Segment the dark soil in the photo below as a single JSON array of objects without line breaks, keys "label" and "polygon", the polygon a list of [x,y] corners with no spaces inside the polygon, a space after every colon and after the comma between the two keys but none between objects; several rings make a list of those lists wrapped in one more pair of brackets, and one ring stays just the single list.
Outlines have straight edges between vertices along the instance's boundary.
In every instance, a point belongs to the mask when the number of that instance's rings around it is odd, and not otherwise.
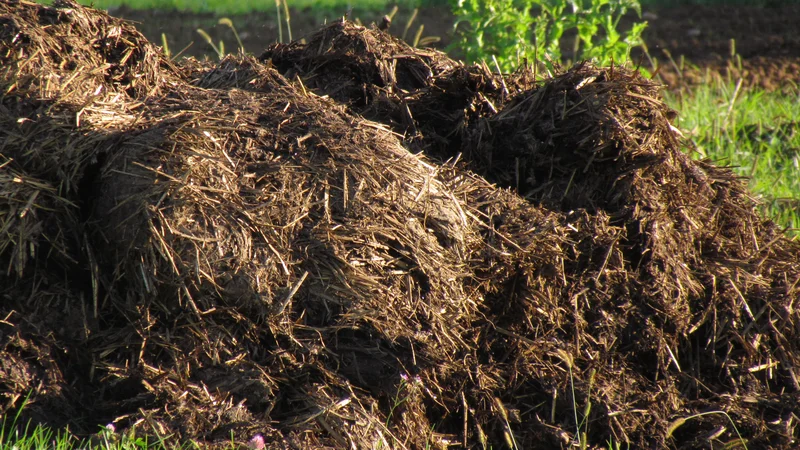
[{"label": "dark soil", "polygon": [[[716,7],[700,6],[675,6],[667,8],[650,8],[643,11],[649,24],[644,37],[651,54],[661,65],[659,72],[670,86],[701,83],[707,70],[726,76],[743,77],[747,84],[774,89],[797,84],[800,71],[800,36],[797,32],[797,24],[800,20],[800,4],[781,4],[768,7],[729,5]],[[217,41],[222,40],[230,51],[236,47],[236,40],[228,27],[217,24],[219,15],[151,11],[141,11],[119,8],[114,14],[137,22],[137,26],[152,42],[161,43],[161,33],[165,34],[174,54],[191,44],[184,54],[199,57],[213,54],[212,49],[195,30],[201,27]],[[246,51],[257,54],[279,38],[274,11],[230,17],[240,34]],[[453,18],[447,8],[429,8],[420,10],[408,35],[413,35],[419,25],[424,24],[424,36],[434,36],[442,38],[434,47],[443,50],[451,41]],[[339,16],[325,17],[310,9],[293,11],[290,17],[295,38],[309,34],[326,21],[336,20]],[[401,36],[411,11],[399,11],[390,30],[397,36]],[[380,21],[380,14],[355,11],[352,15],[366,24]],[[642,60],[645,67],[651,68],[645,57],[635,53],[634,60]],[[731,49],[742,59],[731,58]]]},{"label": "dark soil", "polygon": [[[797,32],[797,22],[800,18],[800,3],[768,7],[730,5],[722,7],[692,6],[651,11],[659,17],[649,21],[649,26],[645,34],[645,40],[652,54],[660,59],[664,80],[671,85],[703,83],[706,72],[743,79],[746,84],[773,90],[788,86],[796,88],[800,77],[800,36]],[[673,66],[670,57],[679,68]]]}]

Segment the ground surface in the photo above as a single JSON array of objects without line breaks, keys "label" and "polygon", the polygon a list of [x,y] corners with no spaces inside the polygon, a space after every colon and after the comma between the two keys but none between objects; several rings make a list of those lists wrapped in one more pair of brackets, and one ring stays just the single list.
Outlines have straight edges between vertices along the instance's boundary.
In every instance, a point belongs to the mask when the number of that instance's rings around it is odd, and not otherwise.
[{"label": "ground surface", "polygon": [[[707,69],[726,75],[730,69],[735,77],[742,75],[747,83],[773,89],[796,84],[800,70],[800,35],[796,33],[800,12],[800,4],[768,7],[734,6],[715,7],[685,6],[644,10],[649,26],[645,34],[645,39],[651,53],[663,67],[659,70],[668,84],[675,85],[683,82],[698,83]],[[137,26],[152,42],[161,42],[163,33],[173,54],[191,44],[184,54],[196,56],[213,55],[212,49],[196,31],[200,27],[217,41],[223,40],[227,51],[233,51],[236,46],[235,37],[228,27],[217,24],[219,17],[212,14],[171,13],[159,11],[136,11],[122,8],[111,13],[138,22]],[[256,54],[278,39],[278,30],[274,12],[231,17],[247,51]],[[439,36],[442,41],[436,45],[442,48],[448,43],[453,19],[447,9],[431,8],[420,11],[407,35],[412,36],[421,23],[425,26],[423,36]],[[293,37],[300,37],[316,29],[323,22],[338,19],[308,9],[291,13]],[[394,34],[402,36],[410,11],[400,11],[395,19],[391,29]],[[351,14],[365,23],[377,21],[376,13],[356,13]],[[742,62],[731,59],[731,43]],[[668,51],[675,63],[670,62],[664,50]],[[284,26],[284,39],[289,35]],[[682,74],[678,74],[678,66],[682,66]],[[682,55],[687,63],[682,63]]]}]

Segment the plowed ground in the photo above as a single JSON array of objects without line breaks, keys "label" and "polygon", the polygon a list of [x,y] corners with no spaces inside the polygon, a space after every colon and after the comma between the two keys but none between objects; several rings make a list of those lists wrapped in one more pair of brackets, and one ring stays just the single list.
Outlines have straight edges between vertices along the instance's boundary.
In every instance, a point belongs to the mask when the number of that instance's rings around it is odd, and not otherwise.
[{"label": "plowed ground", "polygon": [[[779,89],[796,85],[800,71],[800,35],[796,32],[800,14],[800,4],[767,7],[728,5],[723,7],[683,6],[664,8],[650,8],[643,11],[649,24],[644,37],[651,54],[662,65],[658,72],[670,87],[700,83],[707,71],[725,76],[743,77],[746,84],[772,89]],[[182,54],[196,56],[213,55],[213,50],[195,30],[202,28],[217,42],[223,41],[228,51],[235,50],[236,40],[229,28],[218,24],[220,15],[131,10],[123,8],[111,13],[137,22],[137,28],[153,42],[161,42],[163,33],[173,54],[189,46]],[[230,17],[238,32],[247,51],[256,54],[278,39],[278,28],[274,11]],[[434,46],[442,49],[450,43],[453,18],[446,8],[426,8],[419,12],[408,35],[412,35],[420,23],[425,26],[423,36],[438,36],[442,40]],[[340,18],[330,12],[331,18],[317,11],[308,9],[291,11],[293,37],[303,36],[317,29],[322,23]],[[411,11],[399,11],[391,30],[396,35],[401,36]],[[357,17],[364,23],[378,21],[379,17]],[[738,58],[731,58],[732,44]],[[284,39],[289,35],[284,25]]]}]

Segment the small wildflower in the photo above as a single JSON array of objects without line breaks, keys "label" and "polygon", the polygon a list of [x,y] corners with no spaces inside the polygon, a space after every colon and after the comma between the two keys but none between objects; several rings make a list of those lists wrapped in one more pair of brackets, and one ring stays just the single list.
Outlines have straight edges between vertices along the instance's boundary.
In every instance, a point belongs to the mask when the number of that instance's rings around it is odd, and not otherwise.
[{"label": "small wildflower", "polygon": [[110,432],[111,433],[115,433],[116,429],[114,424],[112,423],[110,423],[105,426],[106,430]]},{"label": "small wildflower", "polygon": [[248,442],[248,449],[261,450],[265,448],[265,442],[262,434],[258,433],[251,438]]}]

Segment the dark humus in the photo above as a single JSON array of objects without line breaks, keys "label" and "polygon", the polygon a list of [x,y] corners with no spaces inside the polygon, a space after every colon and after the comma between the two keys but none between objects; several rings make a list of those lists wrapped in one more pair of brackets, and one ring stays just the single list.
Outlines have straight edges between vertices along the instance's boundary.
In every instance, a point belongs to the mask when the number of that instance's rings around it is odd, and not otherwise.
[{"label": "dark humus", "polygon": [[697,412],[726,411],[751,448],[792,448],[798,439],[800,334],[800,247],[759,214],[743,183],[729,170],[686,157],[655,84],[626,69],[579,65],[541,83],[525,70],[501,78],[484,66],[466,66],[437,52],[414,49],[376,30],[336,22],[307,37],[307,44],[272,45],[259,58],[231,56],[220,62],[169,61],[130,24],[67,1],[48,7],[21,1],[0,3],[0,362],[0,415],[12,417],[28,398],[20,419],[93,434],[100,424],[221,446],[262,433],[269,448],[501,448],[508,442],[521,448],[568,448],[579,430],[594,449],[616,442],[636,448],[693,448],[739,441],[729,421],[719,413],[681,421]]}]

